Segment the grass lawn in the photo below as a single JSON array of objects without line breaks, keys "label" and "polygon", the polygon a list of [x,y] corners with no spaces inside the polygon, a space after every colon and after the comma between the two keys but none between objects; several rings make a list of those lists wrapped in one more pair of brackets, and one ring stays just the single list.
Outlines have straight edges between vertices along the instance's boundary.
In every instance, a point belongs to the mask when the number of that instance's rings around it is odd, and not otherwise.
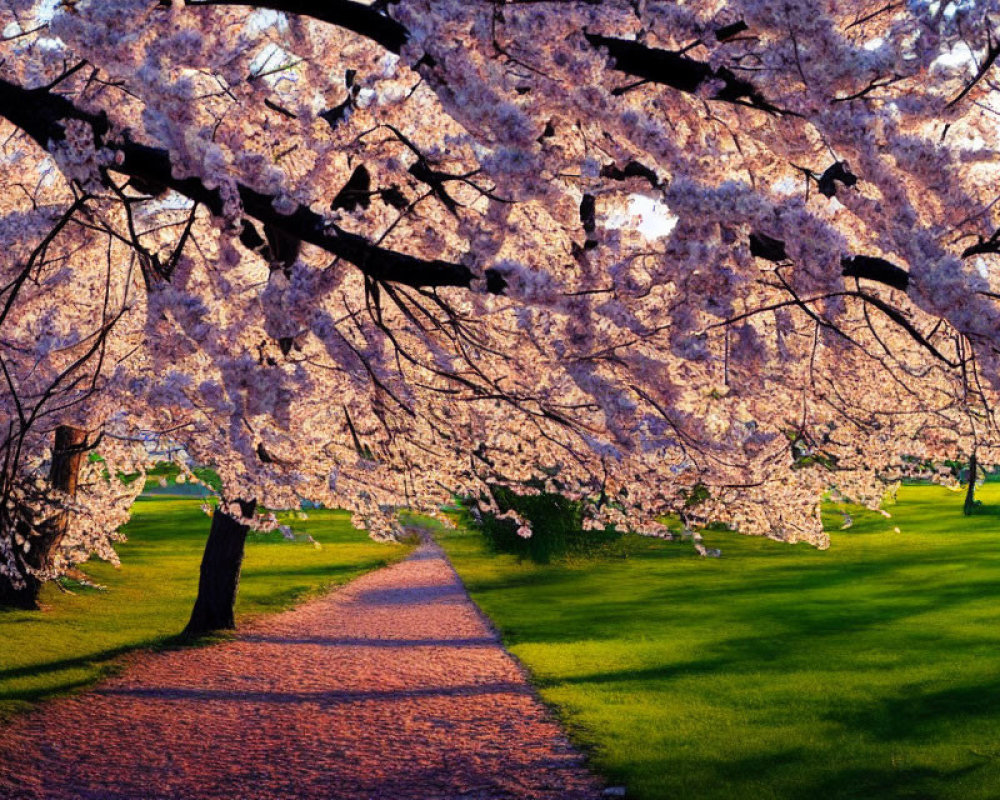
[{"label": "grass lawn", "polygon": [[[47,608],[40,612],[0,611],[0,718],[25,709],[34,701],[88,685],[116,668],[116,657],[134,648],[163,646],[184,628],[196,595],[200,561],[211,520],[200,510],[200,499],[156,497],[139,499],[127,531],[130,540],[119,548],[122,564],[120,571],[100,561],[83,566],[92,580],[107,587],[107,591],[74,587],[75,595],[64,594],[50,584],[43,589],[42,602]],[[294,530],[308,533],[323,546],[318,550],[310,542],[286,542],[278,533],[249,535],[237,606],[238,617],[244,620],[253,615],[282,609],[307,596],[403,557],[410,549],[404,546],[377,543],[351,527],[347,512],[310,510],[308,521],[293,521]]]},{"label": "grass lawn", "polygon": [[[544,699],[556,709],[576,743],[591,752],[593,764],[611,783],[626,785],[629,798],[723,799],[942,798],[1000,798],[1000,484],[988,484],[979,494],[985,505],[980,516],[962,517],[962,496],[934,486],[902,487],[891,520],[871,512],[857,512],[853,529],[832,532],[833,547],[827,552],[724,532],[707,532],[705,545],[723,548],[722,559],[698,558],[689,544],[638,540],[627,558],[542,566],[487,552],[480,533],[459,529],[438,535],[475,600],[500,628],[510,649],[531,670]],[[830,515],[830,528],[840,526],[840,516]]]}]

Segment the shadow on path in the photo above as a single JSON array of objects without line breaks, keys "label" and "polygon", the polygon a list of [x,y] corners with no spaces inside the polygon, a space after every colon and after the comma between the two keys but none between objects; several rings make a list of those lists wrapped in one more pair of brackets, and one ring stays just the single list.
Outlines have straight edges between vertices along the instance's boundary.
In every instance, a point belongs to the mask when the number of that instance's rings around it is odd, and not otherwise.
[{"label": "shadow on path", "polygon": [[151,800],[384,798],[398,800],[595,800],[601,789],[478,612],[438,547],[428,542],[402,563],[364,576],[349,585],[291,611],[263,619],[237,638],[207,648],[143,654],[123,673],[90,692],[54,701],[0,729],[0,796],[6,800],[135,799]]}]

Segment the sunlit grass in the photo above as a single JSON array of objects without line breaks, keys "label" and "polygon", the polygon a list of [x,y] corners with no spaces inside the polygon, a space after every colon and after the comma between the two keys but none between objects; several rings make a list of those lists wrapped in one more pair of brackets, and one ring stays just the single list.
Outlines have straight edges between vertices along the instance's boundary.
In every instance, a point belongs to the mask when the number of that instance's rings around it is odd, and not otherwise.
[{"label": "sunlit grass", "polygon": [[[137,647],[156,647],[170,644],[186,623],[196,594],[200,561],[210,521],[200,509],[201,500],[174,498],[140,498],[127,531],[130,540],[119,548],[122,569],[95,561],[83,567],[94,582],[107,586],[106,592],[71,585],[74,595],[65,594],[49,584],[43,591],[42,601],[46,608],[39,612],[0,611],[0,717],[25,709],[34,701],[87,685],[121,665],[120,655]],[[310,511],[308,521],[294,520],[295,530],[310,534],[322,547],[318,549],[306,541],[287,542],[278,534],[249,536],[237,605],[238,622],[257,614],[282,609],[311,594],[403,557],[408,547],[376,543],[350,526],[347,512]]]},{"label": "sunlit grass", "polygon": [[840,515],[830,515],[833,545],[827,552],[723,532],[707,532],[705,544],[723,549],[722,559],[700,559],[688,544],[644,540],[633,542],[629,558],[540,566],[487,552],[480,534],[461,530],[438,535],[475,599],[500,628],[512,652],[530,668],[545,700],[555,707],[576,741],[591,753],[594,765],[613,783],[627,785],[630,798],[809,798],[1000,798],[1000,515],[1000,486],[992,483],[979,494],[985,505],[980,515],[963,517],[961,496],[937,487],[903,487],[891,520],[870,512],[854,512],[855,527],[840,533]]}]

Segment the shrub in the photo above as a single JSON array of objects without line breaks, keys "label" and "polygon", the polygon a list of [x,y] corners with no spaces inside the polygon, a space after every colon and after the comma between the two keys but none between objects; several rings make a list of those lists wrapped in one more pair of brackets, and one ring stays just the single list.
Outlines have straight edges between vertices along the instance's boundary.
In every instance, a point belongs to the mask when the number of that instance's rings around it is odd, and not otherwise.
[{"label": "shrub", "polygon": [[[509,519],[499,519],[493,514],[482,513],[477,524],[494,552],[511,554],[542,564],[579,558],[628,557],[625,535],[613,529],[591,531],[582,529],[583,504],[558,494],[519,495],[507,487],[492,486],[491,490],[501,513],[512,509],[531,523],[533,533],[528,539],[517,534],[517,523]],[[467,504],[475,507],[475,500]]]}]

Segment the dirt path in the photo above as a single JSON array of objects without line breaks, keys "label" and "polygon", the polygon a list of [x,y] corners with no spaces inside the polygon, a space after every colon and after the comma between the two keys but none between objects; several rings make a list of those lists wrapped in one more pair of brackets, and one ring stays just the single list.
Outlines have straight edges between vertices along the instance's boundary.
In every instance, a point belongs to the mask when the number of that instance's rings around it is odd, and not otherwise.
[{"label": "dirt path", "polygon": [[398,800],[593,800],[602,792],[470,601],[453,570],[435,545],[423,545],[406,561],[368,575],[314,602],[258,622],[233,641],[209,648],[139,656],[124,674],[89,692],[52,703],[0,730],[0,797],[44,799],[203,798],[344,798]]}]

